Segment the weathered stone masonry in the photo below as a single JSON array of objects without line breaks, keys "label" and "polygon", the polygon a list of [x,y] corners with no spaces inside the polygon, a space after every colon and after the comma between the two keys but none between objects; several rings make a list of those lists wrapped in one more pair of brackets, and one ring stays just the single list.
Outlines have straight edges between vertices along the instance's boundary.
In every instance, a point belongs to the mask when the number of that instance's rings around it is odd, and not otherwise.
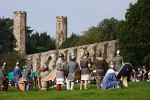
[{"label": "weathered stone masonry", "polygon": [[13,33],[17,41],[16,43],[16,47],[15,49],[17,52],[18,50],[21,55],[25,55],[26,48],[25,45],[25,32],[26,28],[25,30],[26,26],[26,17],[27,13],[23,11],[22,13],[22,11],[16,12],[18,11],[14,12],[14,19],[13,17],[14,21],[14,26]]},{"label": "weathered stone masonry", "polygon": [[[45,52],[28,55],[26,55],[27,62],[33,64],[33,69],[34,71],[42,67],[45,62],[46,62],[50,69],[52,69],[55,67],[55,63],[58,58],[59,53],[63,53],[65,56],[65,61],[69,61],[69,56],[73,54],[76,55],[78,64],[84,53],[84,51],[88,51],[90,55],[91,60],[94,61],[96,58],[96,52],[100,50],[102,53],[102,55],[104,58],[111,59],[115,56],[115,54],[117,46],[117,40],[112,40],[114,41],[110,41],[98,43],[93,44],[85,45],[74,47],[63,49],[58,49],[49,51]],[[19,11],[21,12],[14,12],[14,29],[13,33],[17,41],[17,47],[15,48],[20,54],[24,55],[26,50],[25,43],[25,35],[26,21],[26,17],[27,13],[25,12]],[[67,37],[67,17],[65,16],[57,16],[56,19],[56,44],[57,48],[59,48],[63,41],[65,41]]]},{"label": "weathered stone masonry", "polygon": [[57,50],[53,50],[41,53],[34,54],[28,55],[27,54],[27,59],[28,63],[32,63],[34,67],[34,70],[38,69],[42,67],[45,61],[47,63],[50,69],[53,69],[51,68],[55,67],[55,63],[58,57],[59,52],[60,53],[64,53],[65,57],[65,61],[69,61],[69,55],[74,54],[77,56],[77,59],[76,59],[79,64],[81,58],[82,58],[84,51],[88,51],[90,54],[90,59],[91,57],[92,61],[94,61],[96,57],[96,52],[100,50],[101,51],[104,58],[112,59],[115,55],[116,50],[117,46],[117,41],[116,40],[110,41],[98,43],[87,45],[80,46],[74,47],[63,49]]}]

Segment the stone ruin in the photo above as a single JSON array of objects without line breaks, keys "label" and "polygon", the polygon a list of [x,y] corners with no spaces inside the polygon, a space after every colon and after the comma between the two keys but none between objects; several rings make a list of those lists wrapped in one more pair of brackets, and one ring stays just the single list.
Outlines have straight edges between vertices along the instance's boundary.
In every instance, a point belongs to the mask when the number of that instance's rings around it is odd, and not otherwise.
[{"label": "stone ruin", "polygon": [[102,52],[102,56],[107,59],[109,60],[114,58],[115,57],[115,53],[117,48],[117,40],[112,40],[114,41],[109,41],[105,42],[97,43],[86,45],[85,45],[74,47],[63,49],[47,51],[47,52],[38,53],[25,56],[27,57],[27,61],[28,63],[32,63],[33,65],[33,69],[34,71],[37,70],[43,66],[45,62],[46,62],[49,67],[49,69],[51,69],[55,68],[55,65],[56,61],[58,58],[59,53],[63,53],[65,56],[65,61],[67,61],[68,63],[70,55],[76,55],[77,59],[76,60],[80,65],[80,59],[83,57],[84,51],[88,51],[90,57],[93,63],[96,58],[96,53],[97,51],[101,51]]},{"label": "stone ruin", "polygon": [[[114,41],[109,41],[105,42],[97,43],[86,45],[74,47],[63,49],[58,49],[45,52],[28,55],[26,55],[27,63],[29,63],[33,64],[33,69],[34,71],[41,68],[45,62],[46,62],[49,67],[49,69],[53,69],[55,66],[56,61],[58,58],[59,53],[63,53],[65,56],[65,61],[67,61],[68,63],[70,55],[75,54],[77,58],[76,60],[80,65],[80,59],[83,57],[84,51],[88,51],[90,57],[93,63],[96,58],[96,53],[97,51],[101,51],[102,52],[102,56],[108,60],[113,58],[115,55],[116,50],[117,46],[117,40],[112,40]],[[26,20],[27,12],[23,11],[24,12],[20,11],[19,12],[15,11],[14,14],[14,28],[13,33],[17,41],[15,50],[20,51],[18,52],[22,55],[23,55],[27,54],[25,53],[26,49],[25,44],[25,36]],[[63,41],[65,41],[67,37],[67,17],[65,16],[57,16],[56,19],[56,48],[59,48]]]}]

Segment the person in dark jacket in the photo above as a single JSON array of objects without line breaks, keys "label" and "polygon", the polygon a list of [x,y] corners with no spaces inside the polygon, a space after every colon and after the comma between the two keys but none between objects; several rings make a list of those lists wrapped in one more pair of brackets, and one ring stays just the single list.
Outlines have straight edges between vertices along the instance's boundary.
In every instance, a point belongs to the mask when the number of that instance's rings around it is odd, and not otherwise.
[{"label": "person in dark jacket", "polygon": [[105,75],[108,69],[108,67],[105,59],[101,57],[103,56],[102,55],[100,51],[98,51],[96,60],[95,61],[96,73],[97,79],[96,77],[97,84],[97,88],[100,89],[104,75]]},{"label": "person in dark jacket", "polygon": [[88,87],[88,80],[90,80],[90,76],[91,72],[90,71],[90,67],[92,66],[92,62],[91,61],[89,57],[88,59],[89,53],[90,52],[85,51],[83,57],[80,61],[81,75],[81,81],[80,88],[81,90],[84,83],[84,88],[87,89]]}]

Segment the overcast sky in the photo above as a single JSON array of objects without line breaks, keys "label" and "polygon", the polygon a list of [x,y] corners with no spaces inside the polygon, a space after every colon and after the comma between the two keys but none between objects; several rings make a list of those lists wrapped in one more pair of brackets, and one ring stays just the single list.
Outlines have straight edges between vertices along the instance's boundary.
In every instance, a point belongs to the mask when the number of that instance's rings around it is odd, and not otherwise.
[{"label": "overcast sky", "polygon": [[0,17],[11,18],[13,18],[13,12],[16,11],[26,11],[27,13],[27,26],[30,26],[32,30],[33,29],[38,32],[47,32],[49,33],[51,37],[55,37],[56,29],[56,16],[67,16],[68,22],[68,36],[70,36],[73,32],[77,34],[82,34],[82,32],[87,30],[92,26],[97,26],[98,23],[104,19],[113,17],[119,20],[124,19],[124,18],[126,11],[129,7],[129,3],[133,4],[137,2],[137,0],[0,0]]}]

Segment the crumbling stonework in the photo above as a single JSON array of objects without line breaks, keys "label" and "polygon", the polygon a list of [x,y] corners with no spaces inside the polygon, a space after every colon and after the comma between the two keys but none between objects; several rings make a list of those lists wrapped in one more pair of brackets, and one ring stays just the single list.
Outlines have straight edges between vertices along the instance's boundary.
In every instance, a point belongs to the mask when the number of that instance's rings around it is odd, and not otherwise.
[{"label": "crumbling stonework", "polygon": [[62,42],[66,40],[67,36],[67,17],[65,16],[57,16],[56,19],[56,49],[57,49],[61,46]]},{"label": "crumbling stonework", "polygon": [[[49,67],[49,69],[54,69],[56,61],[58,58],[59,53],[63,53],[65,57],[65,61],[68,62],[70,58],[71,55],[75,55],[76,56],[76,60],[79,64],[80,66],[80,61],[83,56],[84,52],[87,51],[89,52],[89,58],[90,56],[92,63],[96,59],[96,55],[97,51],[101,51],[102,52],[102,56],[107,59],[108,62],[115,57],[115,53],[117,48],[117,40],[110,41],[85,45],[74,47],[63,49],[57,49],[61,46],[62,42],[66,40],[67,36],[67,17],[65,16],[57,16],[56,19],[56,50],[53,50],[45,52],[28,55],[26,55],[27,64],[28,63],[29,63],[33,65],[33,69],[34,71],[40,69],[44,64],[45,62]],[[27,13],[25,12],[21,12],[22,11],[18,12],[14,12],[14,28],[13,33],[17,41],[16,45],[18,46],[15,49],[20,52],[20,54],[24,55],[26,50],[25,43],[25,35],[26,21],[26,17]]]},{"label": "crumbling stonework", "polygon": [[63,49],[57,50],[53,50],[41,53],[28,55],[26,56],[28,60],[29,59],[30,59],[30,63],[32,63],[34,68],[34,70],[41,68],[43,65],[45,61],[51,70],[52,69],[56,67],[55,66],[56,61],[58,58],[59,53],[63,53],[65,56],[65,61],[68,62],[69,60],[70,55],[76,55],[77,59],[76,60],[80,65],[80,61],[83,56],[84,52],[84,51],[88,51],[89,53],[89,57],[91,58],[92,62],[96,59],[96,55],[97,51],[101,51],[102,52],[102,56],[105,58],[109,59],[110,60],[114,58],[115,57],[115,53],[117,48],[117,40],[112,40],[114,41],[110,41],[98,43],[87,45],[80,46],[74,47]]},{"label": "crumbling stonework", "polygon": [[21,55],[24,55],[26,51],[25,42],[25,37],[26,23],[26,17],[27,13],[23,11],[22,13],[22,11],[16,12],[18,11],[14,12],[14,18],[12,19],[14,19],[13,23],[14,21],[14,26],[13,33],[17,41],[16,43],[16,47],[15,49],[17,52],[18,50]]}]

